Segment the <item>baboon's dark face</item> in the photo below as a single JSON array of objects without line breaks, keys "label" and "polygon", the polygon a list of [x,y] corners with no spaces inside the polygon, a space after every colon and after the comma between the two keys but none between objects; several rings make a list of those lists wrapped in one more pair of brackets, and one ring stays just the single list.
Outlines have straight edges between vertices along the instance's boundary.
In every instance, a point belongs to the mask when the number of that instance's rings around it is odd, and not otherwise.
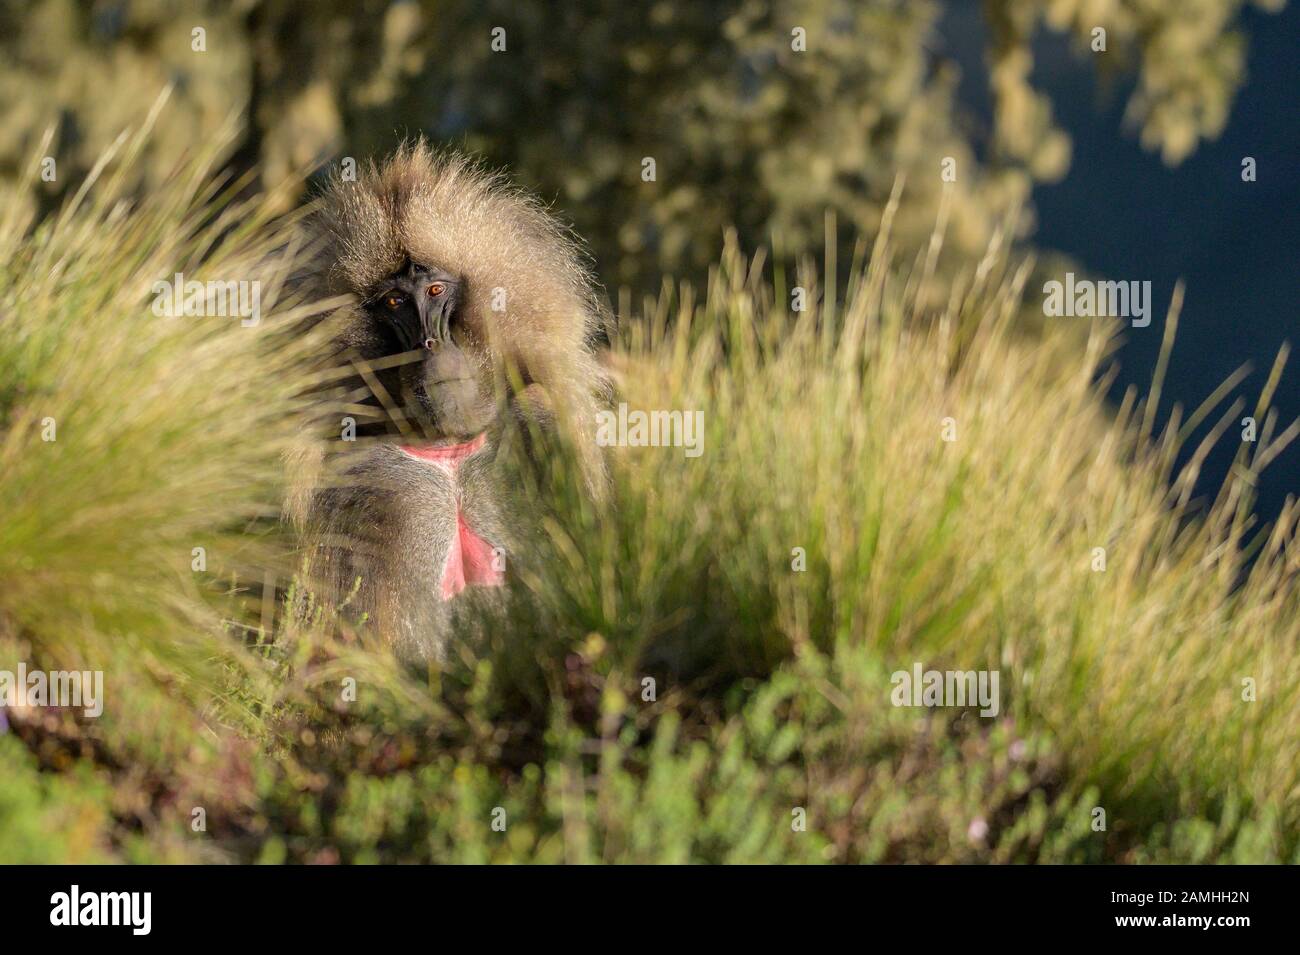
[{"label": "baboon's dark face", "polygon": [[459,277],[446,271],[411,262],[379,284],[376,292],[366,300],[365,306],[384,332],[393,354],[411,354],[418,359],[395,368],[397,386],[404,413],[435,438],[471,437],[483,431],[492,419],[494,404],[479,381],[479,371],[469,354],[465,332],[459,321],[464,289]]}]

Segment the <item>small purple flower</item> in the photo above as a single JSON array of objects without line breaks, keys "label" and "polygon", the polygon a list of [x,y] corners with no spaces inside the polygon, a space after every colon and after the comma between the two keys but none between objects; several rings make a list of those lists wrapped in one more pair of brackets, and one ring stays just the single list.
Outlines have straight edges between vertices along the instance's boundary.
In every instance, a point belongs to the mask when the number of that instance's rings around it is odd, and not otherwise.
[{"label": "small purple flower", "polygon": [[968,837],[973,842],[983,842],[988,833],[988,823],[981,817],[977,817],[971,821],[968,830]]}]

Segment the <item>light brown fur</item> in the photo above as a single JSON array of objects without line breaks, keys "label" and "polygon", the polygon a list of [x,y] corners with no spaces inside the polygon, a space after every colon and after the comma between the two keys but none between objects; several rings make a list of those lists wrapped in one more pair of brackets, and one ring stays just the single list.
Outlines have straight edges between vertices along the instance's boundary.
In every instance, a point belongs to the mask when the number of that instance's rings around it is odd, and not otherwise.
[{"label": "light brown fur", "polygon": [[[593,496],[604,493],[603,461],[594,439],[596,413],[609,385],[590,343],[604,318],[585,256],[570,234],[535,200],[461,155],[434,152],[425,142],[408,143],[384,163],[367,165],[355,182],[332,178],[312,222],[319,251],[308,280],[323,293],[355,295],[356,303],[338,316],[336,350],[342,358],[372,360],[389,356],[362,301],[375,294],[408,259],[458,275],[463,287],[456,340],[476,368],[482,387],[508,400],[514,414],[563,433]],[[376,443],[310,442],[292,461],[287,511],[313,544],[316,583],[336,602],[360,585],[354,604],[405,658],[426,659],[442,654],[458,596],[449,603],[438,599],[439,573],[460,508],[481,537],[510,554],[520,540],[513,505],[492,463],[494,445],[464,465],[462,487],[448,487],[437,470],[411,460],[395,449],[392,437]],[[420,421],[399,407],[403,433]],[[324,452],[329,446],[340,452],[331,468],[323,467]],[[513,380],[515,393],[502,396],[500,388]],[[395,443],[418,443],[418,432]]]},{"label": "light brown fur", "polygon": [[[567,429],[593,491],[601,490],[603,469],[592,437],[599,397],[607,391],[607,381],[588,343],[602,324],[602,312],[585,256],[568,231],[533,198],[459,153],[437,153],[421,140],[403,146],[383,164],[370,163],[354,183],[334,177],[327,188],[320,221],[327,238],[328,276],[334,291],[367,294],[407,256],[460,273],[468,284],[464,319],[469,332],[503,368],[513,368],[527,384],[541,384],[560,423]],[[505,310],[493,311],[494,290],[504,290]]]}]

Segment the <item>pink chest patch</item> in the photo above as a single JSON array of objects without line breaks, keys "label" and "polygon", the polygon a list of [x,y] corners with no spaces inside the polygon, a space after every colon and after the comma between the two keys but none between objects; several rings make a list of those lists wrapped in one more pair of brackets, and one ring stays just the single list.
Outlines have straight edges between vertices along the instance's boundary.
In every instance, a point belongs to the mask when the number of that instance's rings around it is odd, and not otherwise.
[{"label": "pink chest patch", "polygon": [[456,491],[456,531],[452,537],[441,580],[441,596],[443,600],[450,600],[470,585],[487,586],[503,586],[505,574],[500,570],[493,546],[477,534],[467,522],[461,506],[458,479],[459,467],[464,460],[481,450],[486,443],[486,435],[480,435],[471,441],[454,445],[420,446],[401,446],[400,450],[407,455],[439,468],[447,475]]}]

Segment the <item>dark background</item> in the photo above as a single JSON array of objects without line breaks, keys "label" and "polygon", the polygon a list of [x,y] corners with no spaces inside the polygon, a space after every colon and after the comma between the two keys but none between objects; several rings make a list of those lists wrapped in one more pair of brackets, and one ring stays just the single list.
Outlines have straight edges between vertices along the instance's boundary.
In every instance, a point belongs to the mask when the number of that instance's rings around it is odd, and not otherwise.
[{"label": "dark background", "polygon": [[[1036,244],[1067,253],[1089,270],[1116,279],[1151,280],[1154,300],[1151,326],[1127,331],[1112,396],[1117,402],[1130,384],[1144,393],[1151,381],[1164,329],[1163,317],[1177,279],[1185,280],[1186,294],[1159,417],[1165,421],[1174,401],[1190,411],[1239,366],[1248,362],[1254,371],[1236,392],[1245,396],[1249,414],[1282,343],[1300,344],[1296,302],[1300,229],[1300,182],[1296,162],[1300,145],[1300,7],[1293,3],[1277,15],[1247,7],[1240,22],[1248,37],[1248,74],[1221,138],[1204,142],[1175,169],[1167,166],[1123,125],[1124,107],[1135,85],[1130,77],[1103,89],[1091,68],[1063,36],[1042,31],[1036,39],[1034,83],[1051,95],[1057,121],[1073,139],[1073,161],[1063,181],[1035,187]],[[962,64],[961,102],[979,118],[991,122],[983,59],[986,37],[979,3],[962,0],[949,4],[940,28],[949,52]],[[1262,475],[1258,508],[1263,516],[1275,516],[1287,495],[1300,489],[1300,443],[1293,443]],[[1226,432],[1207,462],[1198,489],[1211,495],[1222,481],[1237,449],[1240,426]],[[1300,414],[1300,369],[1293,353],[1274,401],[1279,411],[1279,432]],[[1256,182],[1241,181],[1241,159],[1247,155],[1257,159]],[[1193,449],[1208,425],[1190,439],[1184,457]]]}]

